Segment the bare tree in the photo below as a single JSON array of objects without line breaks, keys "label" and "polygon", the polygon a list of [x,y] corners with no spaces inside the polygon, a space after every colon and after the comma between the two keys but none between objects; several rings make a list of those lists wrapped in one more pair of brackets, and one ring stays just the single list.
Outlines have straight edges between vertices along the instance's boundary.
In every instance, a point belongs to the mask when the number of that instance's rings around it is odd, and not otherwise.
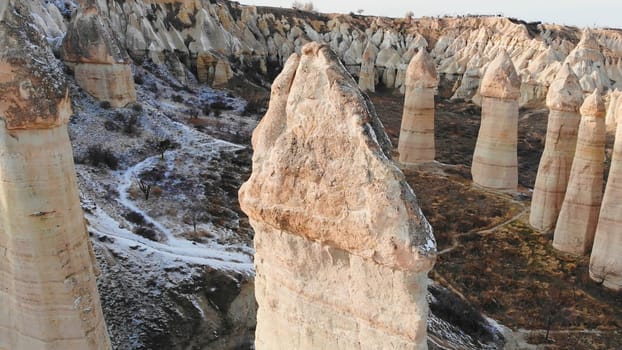
[{"label": "bare tree", "polygon": [[151,192],[152,184],[149,182],[135,175],[134,174],[134,178],[140,190],[143,194],[146,202],[149,198],[150,192]]},{"label": "bare tree", "polygon": [[360,15],[366,10],[363,9],[359,9],[355,12],[358,12],[356,13]]}]

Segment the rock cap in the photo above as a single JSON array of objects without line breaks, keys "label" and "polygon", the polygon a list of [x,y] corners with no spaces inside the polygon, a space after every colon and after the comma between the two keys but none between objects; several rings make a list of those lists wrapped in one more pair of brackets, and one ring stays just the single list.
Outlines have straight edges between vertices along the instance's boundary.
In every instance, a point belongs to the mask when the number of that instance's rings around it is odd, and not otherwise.
[{"label": "rock cap", "polygon": [[578,112],[583,102],[583,92],[579,80],[570,67],[571,66],[567,63],[562,66],[548,90],[546,100],[547,106],[552,110],[572,112]]},{"label": "rock cap", "polygon": [[425,48],[421,48],[417,54],[411,59],[406,72],[406,84],[409,85],[420,88],[434,88],[438,86],[439,81],[437,71],[433,60]]},{"label": "rock cap", "polygon": [[606,113],[606,109],[604,101],[602,95],[597,88],[593,93],[586,98],[580,109],[581,115],[584,116],[589,116],[599,118],[604,118]]},{"label": "rock cap", "polygon": [[494,98],[514,100],[520,98],[520,91],[521,81],[517,73],[513,63],[507,52],[503,48],[489,65],[481,81],[480,94],[485,97],[490,97]]}]

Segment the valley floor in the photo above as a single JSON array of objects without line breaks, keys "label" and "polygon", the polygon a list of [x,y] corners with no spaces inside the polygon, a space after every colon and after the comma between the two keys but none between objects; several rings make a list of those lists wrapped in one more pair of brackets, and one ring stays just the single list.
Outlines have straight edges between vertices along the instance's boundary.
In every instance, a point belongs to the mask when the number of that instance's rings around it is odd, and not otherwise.
[{"label": "valley floor", "polygon": [[[530,190],[533,186],[546,131],[547,110],[521,110],[519,126],[519,191],[515,193],[493,193],[472,185],[469,168],[479,126],[479,108],[469,103],[446,101],[437,102],[436,123],[437,163],[403,168],[408,181],[413,188],[424,213],[433,226],[440,254],[431,276],[434,280],[469,301],[485,314],[516,331],[524,339],[523,347],[531,345],[539,349],[616,349],[622,342],[622,294],[608,291],[591,281],[588,274],[589,257],[574,257],[561,254],[552,248],[552,234],[543,234],[533,231],[528,224],[530,201]],[[399,134],[403,97],[383,92],[370,95],[395,147]]]}]

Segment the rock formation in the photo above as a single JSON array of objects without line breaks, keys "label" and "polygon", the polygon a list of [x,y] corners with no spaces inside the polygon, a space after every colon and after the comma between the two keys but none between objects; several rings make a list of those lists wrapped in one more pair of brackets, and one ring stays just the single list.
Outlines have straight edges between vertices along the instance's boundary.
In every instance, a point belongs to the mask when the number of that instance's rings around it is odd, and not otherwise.
[{"label": "rock formation", "polygon": [[359,348],[426,349],[426,323],[428,308],[425,298],[428,271],[432,268],[435,257],[435,245],[430,226],[418,207],[415,196],[398,169],[386,155],[390,148],[390,143],[369,103],[336,57],[328,48],[317,43],[311,43],[302,48],[302,56],[292,55],[273,85],[269,110],[253,134],[253,173],[240,190],[240,203],[255,230],[256,297],[259,305],[256,338],[256,349],[350,349]]},{"label": "rock formation", "polygon": [[401,125],[398,148],[400,162],[406,164],[412,164],[435,161],[434,121],[435,105],[434,99],[435,91],[438,85],[438,78],[434,62],[425,49],[421,49],[412,59],[406,72],[404,108]]},{"label": "rock formation", "polygon": [[622,116],[619,112],[619,106],[622,106],[622,92],[615,89],[609,96],[609,104],[607,108],[606,116],[605,120],[606,126],[607,131],[617,131],[618,118],[621,118]]},{"label": "rock formation", "polygon": [[62,70],[41,40],[40,34],[29,25],[31,18],[20,14],[29,13],[21,3],[11,0],[8,11],[0,10],[0,102],[0,117],[4,120],[0,132],[0,238],[0,349],[80,349],[109,349],[110,345],[103,318],[95,278],[95,264],[81,208],[67,126],[72,110]]},{"label": "rock formation", "polygon": [[518,100],[520,96],[520,81],[513,64],[507,53],[501,50],[495,59],[488,67],[481,83],[480,92],[482,99],[482,118],[477,141],[474,153],[471,172],[475,183],[489,189],[504,190],[516,190],[518,182],[517,154]]},{"label": "rock formation", "polygon": [[601,94],[597,91],[587,97],[580,110],[582,116],[579,128],[577,144],[569,178],[568,185],[555,230],[553,245],[556,249],[573,254],[585,254],[591,249],[597,224],[601,204],[603,183],[605,150],[605,107]]},{"label": "rock formation", "polygon": [[576,146],[578,129],[581,118],[579,112],[583,99],[582,89],[579,81],[568,65],[564,65],[549,89],[547,96],[547,105],[550,110],[547,127],[547,132],[544,150],[540,162],[534,188],[531,205],[530,222],[531,226],[546,233],[554,228],[564,199]]},{"label": "rock formation", "polygon": [[598,42],[590,30],[585,29],[580,41],[574,49],[569,53],[564,62],[571,67],[579,78],[584,92],[589,93],[596,89],[606,89],[611,86],[610,79],[606,70],[605,57],[602,53]]},{"label": "rock formation", "polygon": [[76,82],[86,91],[100,101],[108,101],[114,107],[121,107],[136,100],[136,92],[129,58],[110,29],[108,20],[103,17],[95,0],[84,0],[75,16],[68,26],[67,33],[63,41],[62,51],[64,60],[74,71]]},{"label": "rock formation", "polygon": [[378,49],[372,44],[368,44],[364,52],[362,57],[362,61],[359,76],[359,81],[358,85],[361,90],[366,91],[375,92],[375,61]]},{"label": "rock formation", "polygon": [[[622,217],[622,204],[619,199],[622,197],[622,124],[618,124],[617,129],[611,165],[605,192],[602,203],[590,259],[590,274],[591,278],[609,288],[618,291],[622,290],[622,231],[620,230]],[[622,116],[622,104],[619,103],[617,112]]]}]

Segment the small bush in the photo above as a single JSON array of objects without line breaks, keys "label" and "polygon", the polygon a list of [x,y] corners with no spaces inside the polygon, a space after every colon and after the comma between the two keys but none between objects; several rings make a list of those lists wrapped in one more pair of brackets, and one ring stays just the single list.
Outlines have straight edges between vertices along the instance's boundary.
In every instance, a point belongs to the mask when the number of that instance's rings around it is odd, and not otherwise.
[{"label": "small bush", "polygon": [[114,122],[110,120],[106,120],[104,123],[104,127],[106,130],[115,132],[120,130],[121,128]]},{"label": "small bush", "polygon": [[135,84],[140,85],[144,84],[144,79],[142,75],[136,75],[134,78],[134,80]]},{"label": "small bush", "polygon": [[205,105],[202,110],[203,114],[203,115],[208,116],[210,115],[211,111],[211,107],[209,105]]},{"label": "small bush", "polygon": [[118,158],[113,154],[111,150],[103,148],[101,145],[93,145],[88,148],[85,157],[84,162],[89,164],[93,166],[99,167],[105,165],[110,169],[114,170],[118,168],[119,162]]},{"label": "small bush", "polygon": [[140,134],[140,132],[138,128],[138,116],[134,115],[129,118],[126,119],[123,126],[123,131],[125,134],[132,135],[136,136]]},{"label": "small bush", "polygon": [[134,224],[140,225],[144,225],[145,223],[145,219],[143,215],[137,212],[133,211],[128,211],[123,215],[125,219]]},{"label": "small bush", "polygon": [[173,94],[171,97],[172,100],[177,103],[182,103],[183,101],[183,97],[181,95]]},{"label": "small bush", "polygon": [[141,113],[139,112],[143,112],[143,106],[139,103],[134,103],[131,108],[135,111]]},{"label": "small bush", "polygon": [[134,233],[148,239],[153,241],[157,241],[157,233],[152,229],[144,226],[140,226],[135,229],[134,228]]},{"label": "small bush", "polygon": [[101,101],[99,105],[101,108],[106,109],[110,109],[112,106],[110,102],[108,101]]},{"label": "small bush", "polygon": [[229,105],[223,101],[221,99],[210,104],[211,109],[222,110],[233,110],[233,106]]}]

